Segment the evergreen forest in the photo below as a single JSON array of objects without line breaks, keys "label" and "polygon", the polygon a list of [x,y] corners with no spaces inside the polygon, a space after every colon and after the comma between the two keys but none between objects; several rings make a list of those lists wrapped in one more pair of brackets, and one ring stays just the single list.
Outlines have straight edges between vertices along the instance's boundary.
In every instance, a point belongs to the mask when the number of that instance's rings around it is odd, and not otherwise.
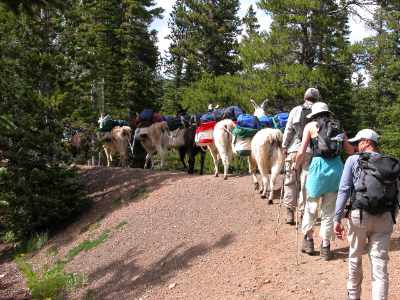
[{"label": "evergreen forest", "polygon": [[[145,108],[150,108],[172,116],[182,107],[192,113],[206,112],[208,104],[237,105],[252,113],[249,98],[259,103],[268,98],[268,109],[272,112],[285,111],[302,102],[304,91],[309,87],[317,87],[350,136],[361,128],[372,128],[382,136],[382,151],[400,158],[400,1],[394,0],[259,0],[256,6],[250,6],[244,17],[239,17],[240,0],[176,0],[168,20],[170,45],[167,53],[161,53],[157,46],[157,31],[151,28],[152,21],[163,16],[163,9],[153,0],[0,0],[0,163],[0,225],[0,231],[10,231],[20,238],[54,227],[67,221],[89,205],[78,179],[76,171],[70,168],[71,158],[63,140],[66,127],[80,128],[89,133],[95,132],[100,113],[107,113],[118,119],[126,119]],[[356,43],[350,42],[349,18],[364,18],[366,11],[371,17],[364,20],[374,34]],[[272,23],[268,30],[262,30],[256,16],[257,9],[271,17]],[[88,152],[97,148],[94,140]]]}]

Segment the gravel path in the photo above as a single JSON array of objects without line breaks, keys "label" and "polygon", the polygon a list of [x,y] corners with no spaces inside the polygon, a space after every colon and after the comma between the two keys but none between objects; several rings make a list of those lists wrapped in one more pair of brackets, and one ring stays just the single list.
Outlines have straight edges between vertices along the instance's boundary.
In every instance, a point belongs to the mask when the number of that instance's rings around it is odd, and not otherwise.
[{"label": "gravel path", "polygon": [[[294,227],[281,224],[276,237],[275,230],[278,204],[269,205],[253,191],[250,176],[230,177],[227,181],[209,176],[191,176],[178,172],[156,172],[132,169],[113,169],[100,168],[84,170],[83,176],[88,186],[88,191],[95,201],[95,206],[86,216],[50,241],[49,245],[32,260],[38,265],[42,265],[50,260],[48,252],[51,247],[58,249],[58,257],[62,257],[72,248],[88,238],[95,238],[108,229],[109,235],[108,240],[89,251],[82,252],[67,265],[67,271],[85,273],[88,277],[88,285],[71,295],[72,299],[152,299],[345,299],[345,283],[347,271],[346,257],[347,253],[346,243],[341,241],[334,242],[335,256],[332,261],[324,262],[317,256],[300,255],[298,266],[296,262],[296,236]],[[392,239],[390,270],[391,278],[390,299],[400,299],[399,263],[400,238],[397,230]],[[370,299],[369,265],[366,257],[365,262],[364,299]],[[281,220],[286,216],[282,207]]]}]

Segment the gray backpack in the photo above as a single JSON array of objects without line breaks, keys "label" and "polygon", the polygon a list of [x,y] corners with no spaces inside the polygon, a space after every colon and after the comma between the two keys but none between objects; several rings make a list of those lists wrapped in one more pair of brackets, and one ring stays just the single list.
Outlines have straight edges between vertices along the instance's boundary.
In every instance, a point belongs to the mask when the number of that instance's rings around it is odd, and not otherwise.
[{"label": "gray backpack", "polygon": [[360,176],[355,188],[351,203],[352,208],[364,210],[373,215],[381,214],[388,211],[393,212],[398,206],[398,181],[400,174],[400,164],[398,160],[392,157],[383,155],[372,155],[369,153],[361,153],[358,163],[359,169],[358,171]]}]

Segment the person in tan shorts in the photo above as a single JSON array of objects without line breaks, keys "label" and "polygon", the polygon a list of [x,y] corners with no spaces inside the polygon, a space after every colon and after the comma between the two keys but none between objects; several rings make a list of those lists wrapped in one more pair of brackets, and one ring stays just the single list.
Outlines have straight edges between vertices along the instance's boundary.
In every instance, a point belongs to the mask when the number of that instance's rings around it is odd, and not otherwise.
[{"label": "person in tan shorts", "polygon": [[302,213],[306,197],[305,184],[307,176],[308,167],[311,159],[311,151],[309,148],[301,168],[297,172],[293,170],[293,166],[298,149],[301,143],[304,128],[307,122],[306,116],[311,112],[311,108],[314,102],[318,101],[320,94],[317,88],[308,88],[304,95],[304,103],[295,107],[290,111],[287,124],[285,128],[282,145],[286,158],[285,157],[284,176],[284,188],[283,203],[287,209],[287,213],[286,224],[295,225],[294,214],[297,207]]},{"label": "person in tan shorts", "polygon": [[[393,201],[393,207],[384,205],[382,210],[377,206],[373,206],[376,211],[372,212],[370,206],[365,206],[371,198],[368,194],[378,192],[380,183],[374,179],[376,175],[368,175],[370,158],[376,160],[383,156],[377,150],[379,135],[371,129],[362,129],[353,139],[349,139],[349,143],[354,143],[358,153],[349,157],[346,161],[340,183],[336,204],[334,223],[334,231],[337,237],[342,239],[344,235],[344,229],[341,222],[343,217],[346,204],[351,195],[351,209],[348,216],[348,240],[350,245],[347,288],[349,300],[361,299],[361,286],[363,277],[362,266],[362,256],[367,250],[370,258],[372,279],[372,300],[379,300],[388,299],[389,277],[387,267],[389,256],[389,244],[398,205],[398,175],[395,176],[392,185],[391,197],[385,194],[384,198]],[[397,166],[397,171],[400,172],[400,166],[397,160],[393,159],[393,166]],[[382,191],[389,191],[388,187],[384,186]],[[390,169],[395,170],[391,165]],[[369,180],[367,176],[371,176]]]},{"label": "person in tan shorts", "polygon": [[[335,209],[335,203],[343,166],[340,156],[341,150],[343,149],[350,154],[354,150],[347,142],[345,136],[338,121],[334,118],[334,114],[330,111],[327,104],[323,102],[315,102],[312,107],[312,112],[307,116],[311,121],[305,126],[301,144],[298,150],[294,166],[294,170],[300,170],[307,152],[307,148],[311,145],[312,153],[312,159],[309,168],[305,186],[307,195],[301,227],[304,236],[302,248],[302,251],[310,255],[315,255],[314,249],[313,228],[320,209],[321,219],[320,234],[321,240],[320,255],[325,260],[330,260],[332,256],[330,244],[333,234],[333,220]],[[325,139],[331,144],[329,148],[324,149]],[[334,137],[326,135],[332,133],[336,135]],[[333,144],[330,139],[337,139]]]}]

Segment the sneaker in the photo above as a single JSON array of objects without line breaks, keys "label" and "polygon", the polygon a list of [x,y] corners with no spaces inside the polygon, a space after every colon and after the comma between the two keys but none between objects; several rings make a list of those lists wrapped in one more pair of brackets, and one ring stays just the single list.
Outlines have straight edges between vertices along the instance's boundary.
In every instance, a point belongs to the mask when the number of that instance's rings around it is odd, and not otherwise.
[{"label": "sneaker", "polygon": [[304,253],[307,253],[309,255],[314,255],[314,240],[312,239],[308,239],[307,236],[304,236],[303,243],[301,251]]},{"label": "sneaker", "polygon": [[294,210],[290,208],[287,208],[287,213],[286,224],[293,225],[295,225],[294,216]]},{"label": "sneaker", "polygon": [[324,247],[323,247],[321,243],[320,254],[320,256],[326,261],[330,260],[332,258],[333,254],[331,250],[330,249],[330,243],[328,246]]}]

